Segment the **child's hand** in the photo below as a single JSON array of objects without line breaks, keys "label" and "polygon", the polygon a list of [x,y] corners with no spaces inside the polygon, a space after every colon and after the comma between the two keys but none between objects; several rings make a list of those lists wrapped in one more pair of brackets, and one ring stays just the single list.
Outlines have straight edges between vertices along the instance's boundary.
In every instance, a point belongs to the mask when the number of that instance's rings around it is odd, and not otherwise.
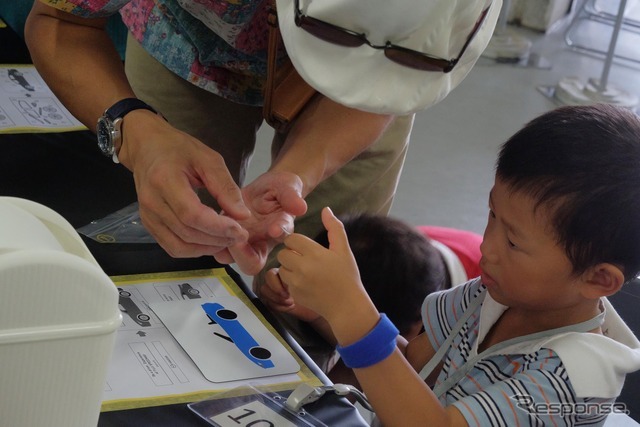
[{"label": "child's hand", "polygon": [[279,275],[289,292],[296,302],[315,311],[330,322],[334,316],[348,316],[354,307],[363,302],[371,304],[367,294],[360,281],[357,265],[350,249],[343,225],[333,214],[329,208],[325,208],[322,212],[322,221],[328,232],[329,245],[328,249],[305,236],[298,234],[293,234],[285,239],[285,248],[278,254],[278,260],[281,264]]},{"label": "child's hand", "polygon": [[266,272],[264,278],[265,282],[260,288],[260,298],[269,308],[275,311],[288,313],[305,322],[312,322],[321,317],[313,311],[302,306],[295,304],[286,287],[282,282],[279,276],[277,267]]}]

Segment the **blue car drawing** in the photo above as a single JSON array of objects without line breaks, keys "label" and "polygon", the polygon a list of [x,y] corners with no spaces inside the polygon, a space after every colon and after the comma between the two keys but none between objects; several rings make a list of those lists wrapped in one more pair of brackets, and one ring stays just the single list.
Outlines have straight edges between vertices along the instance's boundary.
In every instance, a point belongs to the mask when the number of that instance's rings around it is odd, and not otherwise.
[{"label": "blue car drawing", "polygon": [[234,311],[227,309],[219,303],[205,303],[201,305],[206,314],[211,321],[220,325],[229,337],[221,336],[228,339],[233,342],[240,351],[250,360],[257,365],[266,369],[275,367],[273,363],[270,359],[271,355],[270,351],[260,346],[246,329],[242,325],[237,319],[237,315]]}]

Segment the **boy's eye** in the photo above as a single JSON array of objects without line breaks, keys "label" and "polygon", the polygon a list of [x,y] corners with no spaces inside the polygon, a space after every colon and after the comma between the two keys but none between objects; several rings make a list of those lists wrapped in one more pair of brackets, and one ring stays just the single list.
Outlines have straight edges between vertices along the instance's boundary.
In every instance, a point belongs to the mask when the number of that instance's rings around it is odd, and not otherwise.
[{"label": "boy's eye", "polygon": [[507,239],[508,246],[511,248],[516,248],[517,246],[517,245],[513,243],[510,239]]},{"label": "boy's eye", "polygon": [[495,214],[492,209],[489,209],[489,215],[491,218],[495,218]]}]

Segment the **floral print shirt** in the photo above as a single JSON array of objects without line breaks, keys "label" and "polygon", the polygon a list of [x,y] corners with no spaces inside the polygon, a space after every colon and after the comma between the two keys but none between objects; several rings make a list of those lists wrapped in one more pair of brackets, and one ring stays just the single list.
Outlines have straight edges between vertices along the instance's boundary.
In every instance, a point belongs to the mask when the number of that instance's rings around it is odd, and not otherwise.
[{"label": "floral print shirt", "polygon": [[105,17],[118,12],[133,36],[148,53],[176,74],[197,86],[234,102],[257,106],[262,104],[262,92],[266,70],[266,53],[268,38],[268,25],[267,20],[269,0],[39,0],[56,8],[84,17]]}]

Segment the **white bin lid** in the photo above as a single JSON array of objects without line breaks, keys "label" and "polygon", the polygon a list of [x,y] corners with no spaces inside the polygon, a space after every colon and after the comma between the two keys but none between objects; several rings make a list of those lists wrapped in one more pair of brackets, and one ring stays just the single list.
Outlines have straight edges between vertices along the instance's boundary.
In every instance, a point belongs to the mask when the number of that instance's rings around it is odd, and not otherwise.
[{"label": "white bin lid", "polygon": [[62,331],[68,334],[85,335],[106,333],[115,330],[122,320],[118,304],[118,294],[115,285],[99,266],[78,234],[68,222],[54,211],[42,205],[27,200],[0,196],[0,344],[15,341],[55,338]]}]

